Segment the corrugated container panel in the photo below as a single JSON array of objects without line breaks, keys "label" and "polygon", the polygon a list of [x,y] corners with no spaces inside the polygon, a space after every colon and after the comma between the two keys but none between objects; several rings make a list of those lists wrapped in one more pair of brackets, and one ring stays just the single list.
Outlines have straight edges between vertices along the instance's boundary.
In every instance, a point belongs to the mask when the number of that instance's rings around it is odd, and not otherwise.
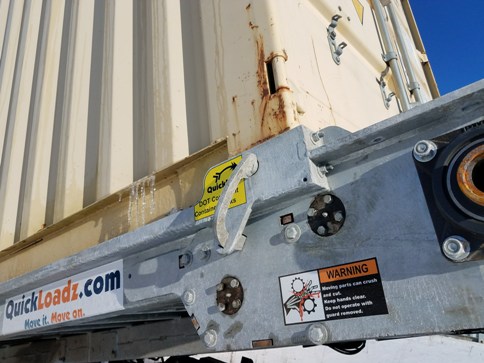
[{"label": "corrugated container panel", "polygon": [[[214,0],[188,1],[132,0],[0,0],[0,249],[4,249],[68,217],[143,178],[191,155],[221,138],[227,138],[228,154],[235,154],[301,123],[314,130],[329,126],[355,131],[399,112],[401,108],[394,97],[386,107],[377,81],[387,66],[382,57],[382,40],[372,7],[373,2],[362,0],[260,0],[247,2]],[[425,102],[432,97],[421,65],[426,56],[415,49],[412,32],[399,1],[392,1],[405,47]],[[401,49],[386,6],[385,20],[399,57],[399,68],[407,86],[411,82],[407,67],[401,61]],[[335,30],[337,45],[346,42],[338,64],[333,60],[327,34],[335,15],[339,16]],[[387,91],[416,102],[412,92],[397,89],[392,71],[384,77]],[[201,188],[194,181],[184,188]],[[119,233],[138,227],[136,226],[119,228]]]}]

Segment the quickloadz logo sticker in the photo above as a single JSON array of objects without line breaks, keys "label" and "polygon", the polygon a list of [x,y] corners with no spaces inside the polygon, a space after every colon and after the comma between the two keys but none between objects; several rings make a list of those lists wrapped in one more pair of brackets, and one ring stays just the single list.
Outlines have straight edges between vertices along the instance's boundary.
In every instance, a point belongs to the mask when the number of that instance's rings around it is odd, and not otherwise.
[{"label": "quickloadz logo sticker", "polygon": [[122,279],[123,269],[123,264],[121,260],[97,268],[16,296],[6,300],[3,315],[2,334],[9,334],[21,331],[35,329],[61,323],[123,309],[123,283]]},{"label": "quickloadz logo sticker", "polygon": [[[204,180],[204,190],[202,198],[194,207],[194,216],[195,220],[200,220],[212,216],[215,212],[218,201],[224,187],[227,181],[239,163],[242,159],[242,156],[238,156],[220,164],[210,169],[207,173]],[[240,205],[246,203],[245,181],[241,180],[231,200],[229,208],[232,208]]]},{"label": "quickloadz logo sticker", "polygon": [[376,258],[366,260],[285,276],[279,278],[285,321],[285,325],[311,322],[313,321],[343,319],[366,316],[388,314],[388,312]]}]

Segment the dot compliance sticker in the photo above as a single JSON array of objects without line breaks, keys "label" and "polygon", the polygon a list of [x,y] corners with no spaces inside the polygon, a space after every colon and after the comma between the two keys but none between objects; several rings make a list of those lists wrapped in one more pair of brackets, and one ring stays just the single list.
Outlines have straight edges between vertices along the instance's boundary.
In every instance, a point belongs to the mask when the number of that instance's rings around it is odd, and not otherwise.
[{"label": "dot compliance sticker", "polygon": [[366,316],[388,314],[388,312],[381,279],[376,258],[365,260],[279,277],[284,317],[286,325],[326,320],[346,319]]}]

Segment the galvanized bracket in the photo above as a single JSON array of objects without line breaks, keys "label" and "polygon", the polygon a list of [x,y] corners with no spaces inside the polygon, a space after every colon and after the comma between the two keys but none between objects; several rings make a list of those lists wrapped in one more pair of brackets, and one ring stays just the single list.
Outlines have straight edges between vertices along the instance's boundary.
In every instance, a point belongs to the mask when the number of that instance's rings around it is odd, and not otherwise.
[{"label": "galvanized bracket", "polygon": [[390,69],[388,65],[385,69],[381,74],[379,80],[377,77],[377,82],[378,82],[384,105],[387,110],[390,106],[390,102],[395,95],[395,93],[391,92],[387,94],[386,87],[387,85],[384,79],[388,73]]},{"label": "galvanized bracket", "polygon": [[344,41],[337,45],[336,38],[336,34],[335,30],[338,24],[339,19],[343,17],[340,15],[333,15],[331,24],[327,27],[327,36],[328,42],[330,47],[333,60],[338,66],[340,63],[340,57],[343,53],[343,49],[348,45]]},{"label": "galvanized bracket", "polygon": [[248,178],[255,174],[258,168],[258,163],[256,155],[251,153],[244,156],[242,160],[233,171],[224,188],[218,202],[214,217],[213,226],[215,234],[215,238],[221,247],[218,251],[220,254],[227,255],[237,250],[241,250],[244,245],[246,237],[242,233],[246,225],[252,210],[254,199],[250,193],[245,204],[242,205],[229,212],[229,207],[234,194],[239,186],[240,181]]}]

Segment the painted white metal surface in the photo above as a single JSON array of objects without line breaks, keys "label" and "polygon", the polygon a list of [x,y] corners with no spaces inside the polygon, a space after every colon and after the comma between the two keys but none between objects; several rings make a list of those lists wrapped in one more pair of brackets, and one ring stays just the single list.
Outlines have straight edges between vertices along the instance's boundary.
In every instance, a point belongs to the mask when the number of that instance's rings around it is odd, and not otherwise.
[{"label": "painted white metal surface", "polygon": [[[0,0],[0,249],[4,249],[110,195],[153,172],[167,167],[221,138],[228,138],[229,154],[235,154],[301,123],[314,130],[330,125],[354,131],[400,112],[395,99],[385,108],[377,81],[386,65],[381,56],[382,49],[369,0],[308,0],[296,2],[289,0],[264,0],[237,2],[214,0],[190,1],[72,0]],[[425,100],[431,98],[400,2],[393,1]],[[346,42],[339,66],[333,61],[327,37],[327,29],[334,15],[341,16],[335,31],[337,43]],[[391,73],[387,76],[388,92],[395,91]]]}]

